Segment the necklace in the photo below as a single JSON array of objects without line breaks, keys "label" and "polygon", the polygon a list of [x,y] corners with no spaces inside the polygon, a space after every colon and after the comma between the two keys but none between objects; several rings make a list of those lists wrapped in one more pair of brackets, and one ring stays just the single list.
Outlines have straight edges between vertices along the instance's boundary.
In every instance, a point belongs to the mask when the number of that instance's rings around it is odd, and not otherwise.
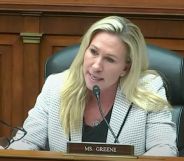
[{"label": "necklace", "polygon": [[[91,127],[95,127],[99,125],[103,120],[102,118],[100,119],[101,118],[97,119],[91,123],[90,124]],[[110,110],[105,117],[111,116],[112,108]]]},{"label": "necklace", "polygon": [[91,123],[92,128],[93,127],[97,126],[102,122],[99,120],[95,120],[95,121]]}]

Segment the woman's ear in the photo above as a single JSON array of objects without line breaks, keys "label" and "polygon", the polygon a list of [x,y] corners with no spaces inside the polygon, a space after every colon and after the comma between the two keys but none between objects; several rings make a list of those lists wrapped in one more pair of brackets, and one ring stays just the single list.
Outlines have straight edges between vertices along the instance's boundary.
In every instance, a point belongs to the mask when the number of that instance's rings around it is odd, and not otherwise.
[{"label": "woman's ear", "polygon": [[124,69],[124,71],[129,71],[131,67],[131,63],[127,63]]},{"label": "woman's ear", "polygon": [[121,76],[120,74],[121,77],[127,74],[129,71],[131,67],[131,64],[129,63],[127,63],[123,70]]}]

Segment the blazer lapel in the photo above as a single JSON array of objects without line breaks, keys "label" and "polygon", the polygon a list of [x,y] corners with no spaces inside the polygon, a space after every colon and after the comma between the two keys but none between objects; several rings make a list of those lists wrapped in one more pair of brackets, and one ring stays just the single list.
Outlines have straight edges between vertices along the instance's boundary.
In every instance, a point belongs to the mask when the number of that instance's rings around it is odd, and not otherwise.
[{"label": "blazer lapel", "polygon": [[[110,122],[110,125],[112,129],[116,136],[117,136],[118,133],[121,126],[123,122],[129,107],[131,103],[131,102],[126,99],[125,95],[121,92],[120,88],[118,88],[115,99],[114,105],[112,111]],[[70,137],[71,135],[71,141],[74,142],[81,142],[82,140],[82,124],[83,126],[82,120],[79,122],[80,126],[80,130],[78,131],[74,130],[74,127],[71,127],[70,132],[71,132]],[[110,130],[108,130],[107,139],[107,143],[114,143],[114,139],[115,140]]]},{"label": "blazer lapel", "polygon": [[71,142],[82,142],[82,128],[83,122],[81,121],[79,121],[80,128],[79,131],[74,130],[75,128],[76,127],[71,127],[70,130]]},{"label": "blazer lapel", "polygon": [[[117,136],[117,135],[124,120],[131,102],[126,99],[125,95],[121,92],[120,88],[118,88],[115,99],[114,105],[112,111],[110,122],[110,125],[112,129],[116,136]],[[114,143],[114,139],[115,140],[110,130],[108,130],[107,139],[107,143]]]}]

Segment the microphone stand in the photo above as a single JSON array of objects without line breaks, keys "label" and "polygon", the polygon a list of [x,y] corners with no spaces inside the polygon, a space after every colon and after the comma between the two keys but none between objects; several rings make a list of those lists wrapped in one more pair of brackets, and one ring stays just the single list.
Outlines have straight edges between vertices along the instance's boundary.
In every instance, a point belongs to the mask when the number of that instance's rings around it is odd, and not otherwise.
[{"label": "microphone stand", "polygon": [[105,117],[103,112],[102,109],[100,101],[100,89],[96,84],[93,88],[93,92],[96,98],[98,107],[101,115],[103,119],[108,127],[108,128],[113,136],[115,140],[114,142],[116,143],[120,143],[118,139],[112,129]]}]

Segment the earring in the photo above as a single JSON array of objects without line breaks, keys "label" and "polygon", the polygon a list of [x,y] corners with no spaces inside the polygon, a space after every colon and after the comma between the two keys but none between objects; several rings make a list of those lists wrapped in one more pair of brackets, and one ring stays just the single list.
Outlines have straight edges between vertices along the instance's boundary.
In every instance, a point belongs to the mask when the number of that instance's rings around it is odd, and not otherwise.
[{"label": "earring", "polygon": [[126,74],[121,74],[120,77],[122,77]]}]

